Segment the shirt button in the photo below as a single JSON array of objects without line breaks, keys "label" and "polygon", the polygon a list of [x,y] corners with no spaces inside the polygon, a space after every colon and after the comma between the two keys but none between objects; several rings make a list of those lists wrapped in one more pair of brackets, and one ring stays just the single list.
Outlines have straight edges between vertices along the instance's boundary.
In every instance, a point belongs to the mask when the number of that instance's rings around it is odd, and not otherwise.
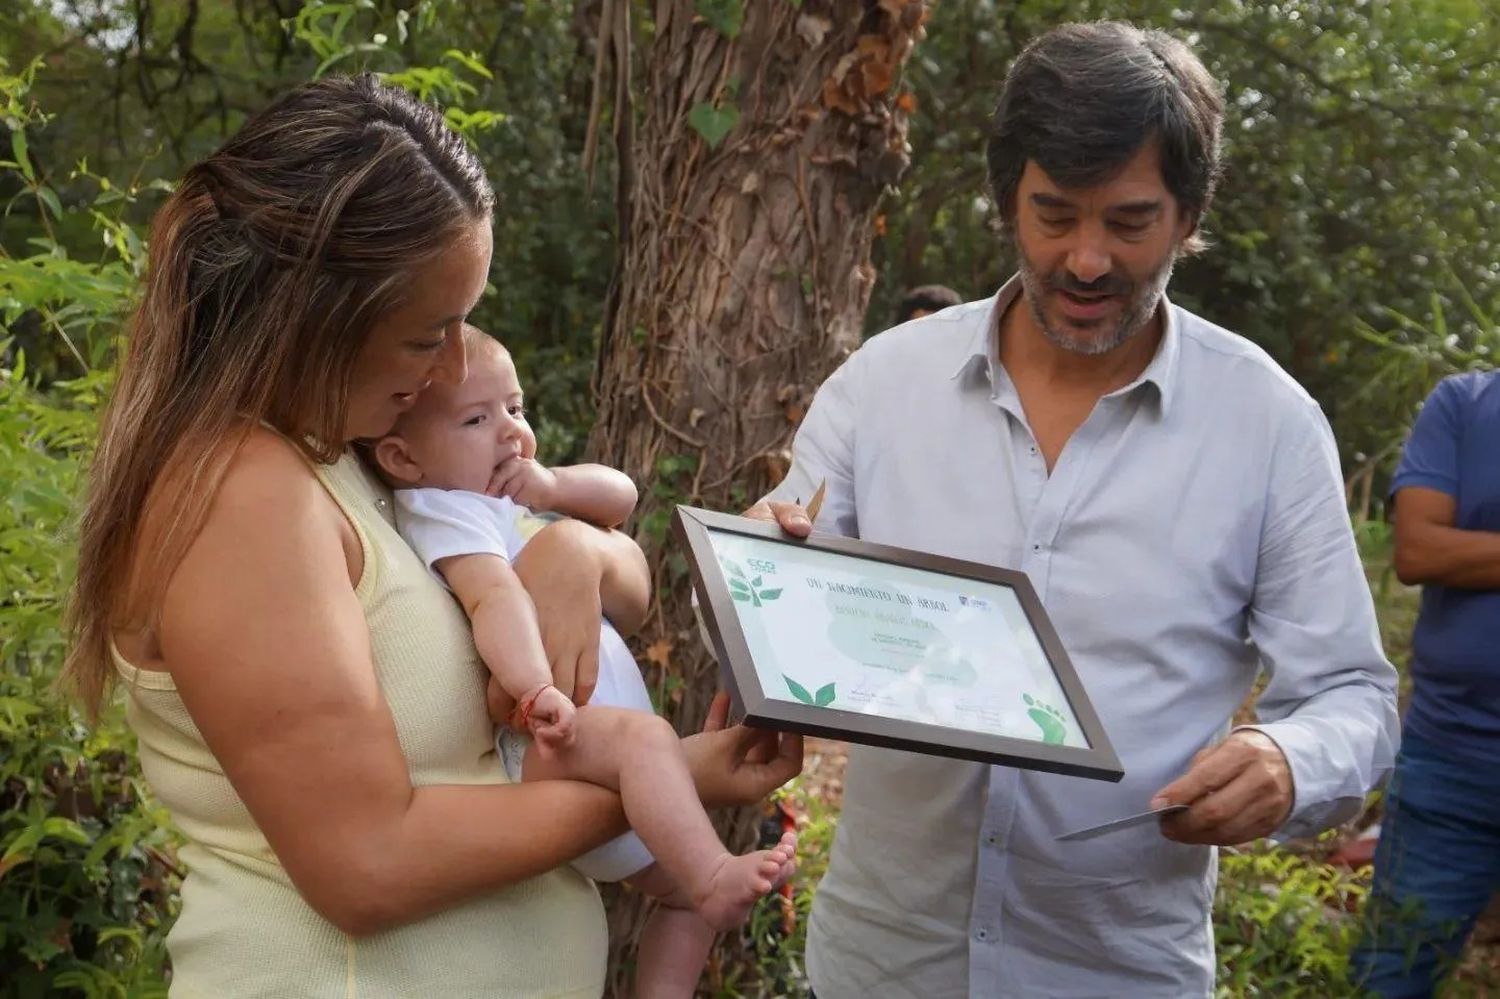
[{"label": "shirt button", "polygon": [[975,938],[982,942],[987,942],[991,937],[990,932],[985,928],[981,927],[975,931]]},{"label": "shirt button", "polygon": [[1043,546],[1039,543],[1035,543],[1031,546],[1034,553],[1039,553],[1043,550]]},{"label": "shirt button", "polygon": [[1035,445],[1029,446],[1029,453],[1034,456],[1038,453],[1038,449]]},{"label": "shirt button", "polygon": [[994,846],[997,845],[999,837],[997,832],[991,831],[985,835],[985,843],[990,846]]}]

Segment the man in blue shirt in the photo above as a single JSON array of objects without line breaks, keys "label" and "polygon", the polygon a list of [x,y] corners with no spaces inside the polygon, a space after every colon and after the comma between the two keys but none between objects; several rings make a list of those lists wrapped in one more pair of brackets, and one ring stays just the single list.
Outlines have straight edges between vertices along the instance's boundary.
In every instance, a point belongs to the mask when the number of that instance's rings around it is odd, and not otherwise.
[{"label": "man in blue shirt", "polygon": [[1423,585],[1420,615],[1413,635],[1412,694],[1394,776],[1388,792],[1364,941],[1354,964],[1367,989],[1382,997],[1428,996],[1458,960],[1474,923],[1500,885],[1500,372],[1475,372],[1450,377],[1439,384],[1421,410],[1392,485],[1395,508],[1395,569],[1402,582]]}]

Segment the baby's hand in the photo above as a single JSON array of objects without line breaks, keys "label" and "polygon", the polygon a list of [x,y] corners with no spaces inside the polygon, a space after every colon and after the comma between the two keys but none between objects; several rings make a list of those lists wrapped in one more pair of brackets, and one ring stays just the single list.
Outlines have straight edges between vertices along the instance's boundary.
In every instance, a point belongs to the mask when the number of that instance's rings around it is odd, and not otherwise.
[{"label": "baby's hand", "polygon": [[536,741],[538,750],[545,756],[549,757],[571,745],[574,734],[574,721],[577,710],[572,700],[555,687],[549,684],[537,693],[522,701],[523,723]]},{"label": "baby's hand", "polygon": [[534,459],[519,456],[508,460],[499,467],[491,478],[487,492],[492,496],[510,498],[518,504],[537,510],[553,510],[559,485],[554,472]]}]

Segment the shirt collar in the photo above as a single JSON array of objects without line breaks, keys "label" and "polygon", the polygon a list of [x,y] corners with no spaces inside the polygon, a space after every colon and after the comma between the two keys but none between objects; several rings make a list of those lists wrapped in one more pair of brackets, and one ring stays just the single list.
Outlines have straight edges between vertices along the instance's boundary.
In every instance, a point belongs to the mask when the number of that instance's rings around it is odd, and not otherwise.
[{"label": "shirt collar", "polygon": [[[982,324],[977,326],[960,363],[951,376],[955,380],[980,374],[993,390],[1010,381],[998,360],[998,326],[1000,318],[1023,291],[1018,273],[1008,280],[992,299]],[[1152,359],[1140,376],[1127,385],[1111,393],[1107,397],[1119,396],[1133,391],[1140,385],[1149,383],[1155,388],[1161,416],[1166,416],[1175,393],[1181,332],[1179,312],[1164,293],[1159,307],[1164,317],[1162,338]]]}]

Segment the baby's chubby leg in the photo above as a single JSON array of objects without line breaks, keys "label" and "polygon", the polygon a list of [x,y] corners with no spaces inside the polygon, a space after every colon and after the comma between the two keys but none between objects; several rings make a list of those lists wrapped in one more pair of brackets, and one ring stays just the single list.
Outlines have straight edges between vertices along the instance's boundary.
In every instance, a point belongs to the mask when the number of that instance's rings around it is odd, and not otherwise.
[{"label": "baby's chubby leg", "polygon": [[795,837],[789,834],[775,848],[735,857],[726,850],[701,806],[676,733],[665,720],[642,711],[589,705],[577,710],[573,744],[546,756],[533,744],[527,751],[523,768],[523,780],[578,779],[619,791],[630,825],[672,880],[686,891],[699,915],[716,931],[742,924],[755,900],[770,891],[794,861]]}]

